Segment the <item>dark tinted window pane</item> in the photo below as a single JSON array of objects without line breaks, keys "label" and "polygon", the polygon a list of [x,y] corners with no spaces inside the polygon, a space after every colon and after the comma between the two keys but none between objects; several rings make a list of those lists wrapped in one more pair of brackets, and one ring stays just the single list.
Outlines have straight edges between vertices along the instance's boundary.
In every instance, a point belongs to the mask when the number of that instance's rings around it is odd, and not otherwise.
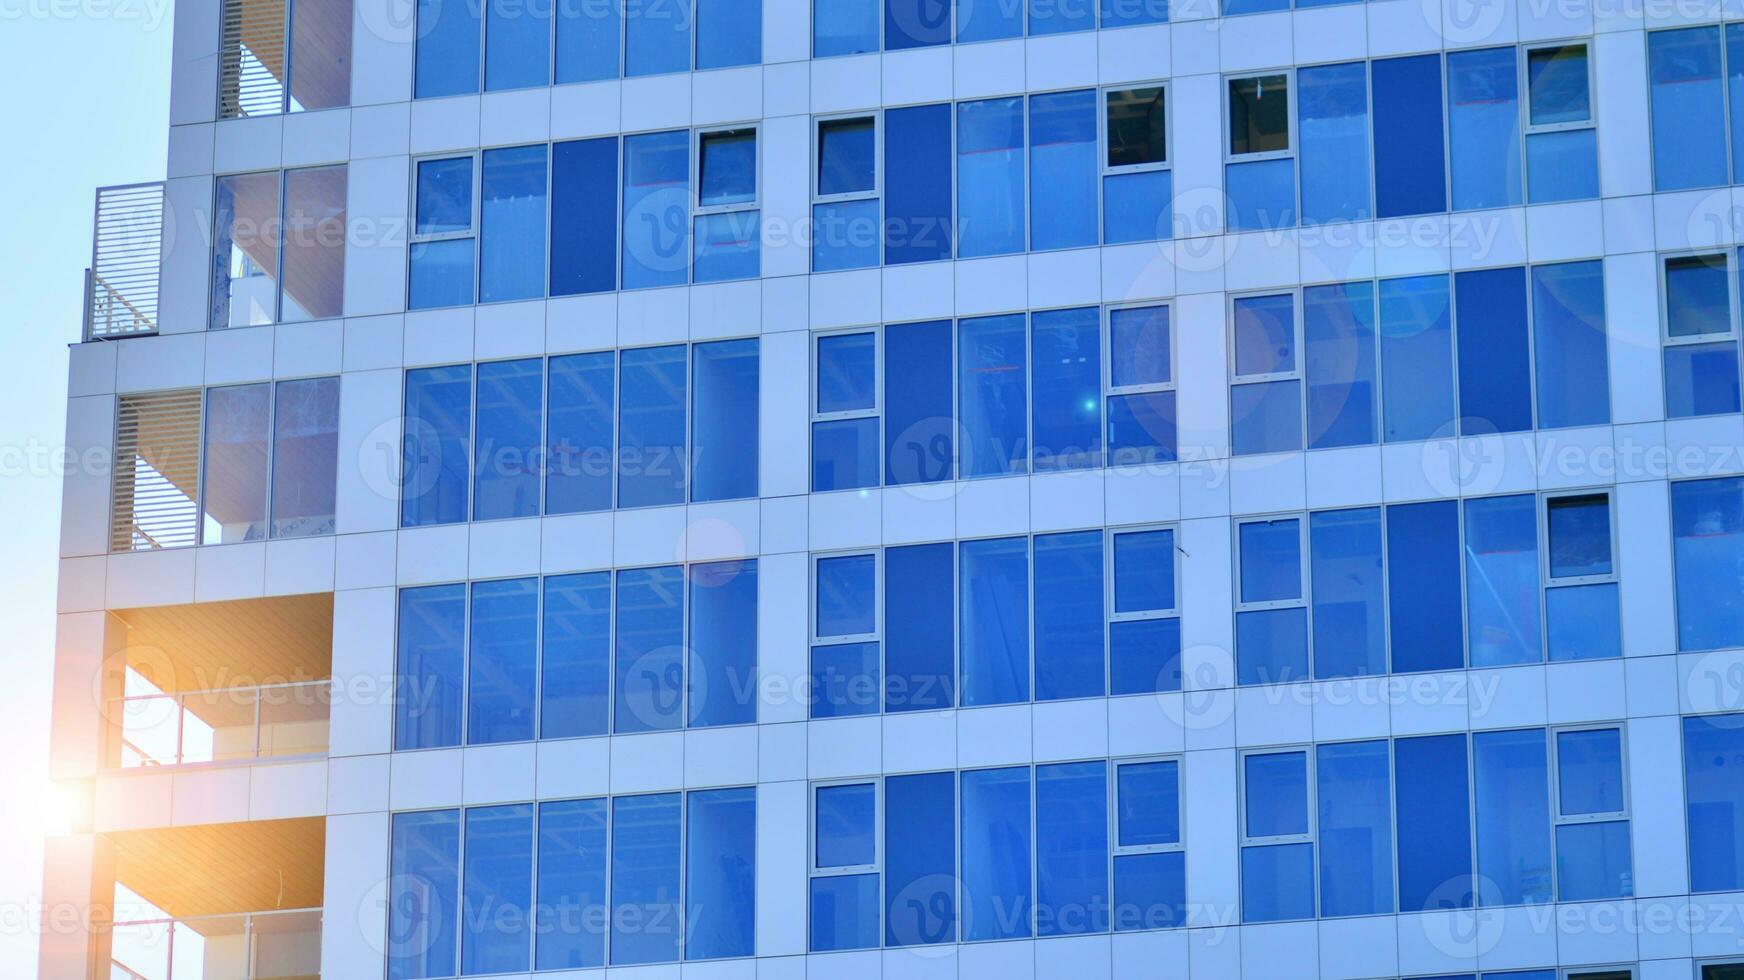
[{"label": "dark tinted window pane", "polygon": [[1310,516],[1311,580],[1313,607],[1314,676],[1322,678],[1383,674],[1386,670],[1381,510],[1377,508],[1319,512]]},{"label": "dark tinted window pane", "polygon": [[1286,150],[1290,148],[1287,76],[1279,74],[1229,80],[1230,152],[1235,155]]},{"label": "dark tinted window pane", "polygon": [[694,21],[692,10],[693,0],[671,0],[671,2],[631,5],[626,8],[625,55],[625,75],[634,76],[687,71],[691,68],[691,32]]},{"label": "dark tinted window pane", "polygon": [[949,320],[887,326],[884,335],[887,370],[884,384],[885,446],[885,479],[891,486],[945,480],[953,476],[956,432],[953,417],[953,325]]},{"label": "dark tinted window pane", "polygon": [[[818,195],[830,195],[871,191],[875,188],[875,121],[870,117],[820,121],[818,125]],[[847,5],[825,4],[826,7]]]},{"label": "dark tinted window pane", "polygon": [[1371,68],[1374,99],[1374,141],[1377,215],[1381,218],[1443,211],[1447,210],[1442,113],[1442,68],[1439,54],[1373,61]]},{"label": "dark tinted window pane", "polygon": [[1313,846],[1310,842],[1281,845],[1244,847],[1241,851],[1242,918],[1245,922],[1254,923],[1312,918],[1314,914]]},{"label": "dark tinted window pane", "polygon": [[1035,443],[1035,470],[1040,471],[1100,466],[1103,458],[1100,392],[1102,367],[1100,310],[1095,307],[1032,313],[1033,401],[1032,429]]},{"label": "dark tinted window pane", "polygon": [[1026,437],[1028,411],[1025,378],[1026,334],[1024,314],[959,320],[959,421],[964,431],[960,476],[967,477],[1021,473],[1027,470],[1028,447]]},{"label": "dark tinted window pane", "polygon": [[1739,777],[1739,760],[1744,757],[1744,715],[1704,716],[1683,719],[1684,777],[1686,791],[1691,891],[1699,892],[1732,891],[1744,883],[1744,804],[1744,780]]},{"label": "dark tinted window pane", "polygon": [[760,0],[697,0],[697,70],[756,64],[761,61],[762,9]]},{"label": "dark tinted window pane", "polygon": [[949,0],[885,0],[884,46],[886,50],[899,50],[951,43],[952,8]]},{"label": "dark tinted window pane", "polygon": [[701,138],[699,147],[698,204],[702,206],[715,206],[756,201],[757,192],[757,139],[755,130],[743,129],[704,134]]},{"label": "dark tinted window pane", "polygon": [[1107,911],[1109,901],[1108,860],[1109,848],[1107,771],[1103,761],[1038,766],[1036,770],[1037,932],[1041,936],[1105,932],[1108,928]]},{"label": "dark tinted window pane", "polygon": [[962,706],[967,707],[1028,701],[1030,695],[1028,541],[1020,537],[959,543],[961,570],[959,585]]},{"label": "dark tinted window pane", "polygon": [[886,600],[889,607],[902,612],[885,623],[887,684],[885,694],[886,711],[923,710],[950,707],[954,702],[953,598],[955,594],[952,543],[939,543],[886,549],[884,556]]},{"label": "dark tinted window pane", "polygon": [[1461,553],[1457,504],[1449,500],[1386,507],[1389,584],[1388,603],[1393,673],[1456,669],[1464,664],[1460,574]]},{"label": "dark tinted window pane", "polygon": [[1532,428],[1531,344],[1526,313],[1525,269],[1518,267],[1464,272],[1455,274],[1460,419],[1460,434],[1471,435],[1528,430]]},{"label": "dark tinted window pane", "polygon": [[694,395],[692,465],[692,500],[698,502],[756,497],[758,486],[759,446],[759,343],[755,338],[699,344],[693,347]]},{"label": "dark tinted window pane", "polygon": [[1239,528],[1240,552],[1240,603],[1269,602],[1302,598],[1300,522],[1294,518],[1244,523]]},{"label": "dark tinted window pane", "polygon": [[951,258],[952,251],[952,109],[948,103],[887,110],[885,118],[884,262],[894,264]]},{"label": "dark tinted window pane", "polygon": [[1175,574],[1174,531],[1166,530],[1120,533],[1113,535],[1114,589],[1114,612],[1121,613],[1175,608]]},{"label": "dark tinted window pane", "polygon": [[1552,578],[1609,575],[1612,571],[1611,529],[1609,496],[1602,494],[1550,498],[1546,503],[1549,545],[1549,571]]},{"label": "dark tinted window pane", "polygon": [[1398,837],[1400,912],[1469,907],[1473,904],[1471,833],[1469,814],[1466,735],[1445,735],[1395,740],[1396,826]]},{"label": "dark tinted window pane", "polygon": [[955,817],[955,775],[949,772],[887,777],[885,784],[884,843],[886,945],[911,946],[954,941],[957,937],[955,836],[937,830],[952,825]]},{"label": "dark tinted window pane", "polygon": [[816,718],[842,717],[852,715],[876,714],[879,709],[879,644],[875,642],[816,645],[811,649],[811,717]]},{"label": "dark tinted window pane", "polygon": [[555,143],[552,149],[552,213],[550,293],[557,296],[613,290],[617,280],[617,172],[618,142],[616,137]]},{"label": "dark tinted window pane", "polygon": [[1244,836],[1251,838],[1303,835],[1309,833],[1308,792],[1306,756],[1302,751],[1249,755],[1244,758]]},{"label": "dark tinted window pane", "polygon": [[[1107,166],[1114,167],[1162,163],[1166,161],[1166,142],[1164,90],[1160,86],[1106,92],[1106,106],[1108,139]],[[1118,3],[1124,0],[1103,0]]]},{"label": "dark tinted window pane", "polygon": [[1724,254],[1671,257],[1665,260],[1666,332],[1669,337],[1678,338],[1729,333],[1732,324],[1727,259]]},{"label": "dark tinted window pane", "polygon": [[1180,622],[1178,617],[1113,623],[1110,627],[1110,685],[1112,695],[1181,690],[1180,661]]}]

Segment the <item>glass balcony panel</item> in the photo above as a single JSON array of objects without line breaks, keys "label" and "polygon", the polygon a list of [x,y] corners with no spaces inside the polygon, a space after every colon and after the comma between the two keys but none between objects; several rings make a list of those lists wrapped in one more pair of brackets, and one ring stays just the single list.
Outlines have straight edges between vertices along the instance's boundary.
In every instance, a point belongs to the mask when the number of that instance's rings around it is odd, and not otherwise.
[{"label": "glass balcony panel", "polygon": [[177,750],[179,710],[175,696],[161,695],[129,698],[117,702],[122,739],[119,764],[123,769],[177,764],[178,760]]},{"label": "glass balcony panel", "polygon": [[260,697],[259,757],[269,757],[325,754],[327,750],[330,714],[330,689],[326,682],[261,689]]},{"label": "glass balcony panel", "polygon": [[182,695],[182,763],[224,762],[249,759],[255,756],[256,689],[234,689]]},{"label": "glass balcony panel", "polygon": [[[315,980],[320,974],[321,944],[321,914],[319,909],[255,915],[252,924],[252,980]],[[325,745],[325,723],[323,719],[323,749]]]}]

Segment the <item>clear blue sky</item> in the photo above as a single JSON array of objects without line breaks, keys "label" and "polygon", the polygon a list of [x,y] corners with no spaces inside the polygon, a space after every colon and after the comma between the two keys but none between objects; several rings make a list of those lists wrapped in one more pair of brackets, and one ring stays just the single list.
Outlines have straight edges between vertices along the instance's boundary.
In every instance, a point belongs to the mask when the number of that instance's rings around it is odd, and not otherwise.
[{"label": "clear blue sky", "polygon": [[80,334],[82,273],[89,260],[93,189],[102,185],[161,179],[165,168],[172,15],[170,0],[0,0],[0,130],[7,148],[0,156],[0,186],[8,190],[0,217],[0,516],[0,607],[5,611],[4,681],[0,683],[0,743],[7,747],[0,768],[0,906],[0,977],[35,977],[36,935],[16,927],[18,910],[40,894],[42,813],[39,801],[46,778],[47,707],[53,646],[60,485],[58,475],[33,462],[63,441],[67,348]]}]

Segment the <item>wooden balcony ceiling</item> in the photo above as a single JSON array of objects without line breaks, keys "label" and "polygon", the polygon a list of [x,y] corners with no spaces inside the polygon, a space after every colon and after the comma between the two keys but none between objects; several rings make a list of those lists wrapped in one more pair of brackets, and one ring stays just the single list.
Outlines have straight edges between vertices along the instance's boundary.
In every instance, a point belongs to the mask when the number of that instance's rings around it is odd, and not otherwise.
[{"label": "wooden balcony ceiling", "polygon": [[320,817],[282,820],[213,824],[110,833],[106,835],[115,848],[116,880],[174,917],[184,917],[319,907],[324,903],[325,820]]},{"label": "wooden balcony ceiling", "polygon": [[129,664],[167,693],[312,680],[331,676],[333,625],[333,597],[331,593],[310,594],[116,610],[114,614],[128,626]]}]

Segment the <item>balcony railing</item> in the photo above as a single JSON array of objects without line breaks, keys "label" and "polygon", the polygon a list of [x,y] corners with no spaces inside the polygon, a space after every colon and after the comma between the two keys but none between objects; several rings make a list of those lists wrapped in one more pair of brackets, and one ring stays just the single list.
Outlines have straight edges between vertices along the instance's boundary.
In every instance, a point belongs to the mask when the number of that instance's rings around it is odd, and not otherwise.
[{"label": "balcony railing", "polygon": [[294,910],[171,919],[164,918],[115,923],[112,929],[110,980],[313,980],[320,975],[321,909]]},{"label": "balcony railing", "polygon": [[155,182],[101,188],[97,191],[94,218],[92,262],[86,273],[84,340],[91,341],[116,337],[153,334],[157,331],[161,251],[165,203],[163,183]]},{"label": "balcony railing", "polygon": [[120,768],[135,768],[323,755],[327,752],[332,682],[321,680],[299,683],[123,697],[113,701],[120,726]]}]

